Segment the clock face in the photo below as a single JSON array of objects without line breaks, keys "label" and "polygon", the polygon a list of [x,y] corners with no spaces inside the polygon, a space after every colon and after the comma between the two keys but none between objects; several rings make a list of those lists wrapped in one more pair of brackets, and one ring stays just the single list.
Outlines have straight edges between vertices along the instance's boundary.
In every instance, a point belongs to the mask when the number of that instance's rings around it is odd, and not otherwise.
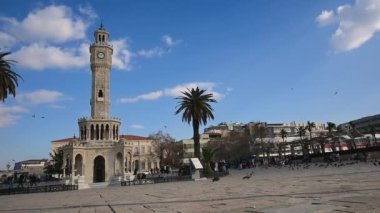
[{"label": "clock face", "polygon": [[97,58],[103,59],[105,56],[106,55],[102,52],[98,52],[97,56],[99,57]]}]

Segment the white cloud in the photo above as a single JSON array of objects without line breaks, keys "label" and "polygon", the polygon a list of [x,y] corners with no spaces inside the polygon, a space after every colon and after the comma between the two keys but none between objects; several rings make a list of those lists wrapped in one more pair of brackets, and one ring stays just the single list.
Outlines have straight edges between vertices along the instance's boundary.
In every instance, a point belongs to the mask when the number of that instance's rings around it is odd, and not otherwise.
[{"label": "white cloud", "polygon": [[146,94],[140,95],[136,97],[132,98],[121,98],[119,101],[122,103],[133,103],[144,100],[155,100],[163,96],[163,92],[161,91],[154,91],[156,92],[151,92]]},{"label": "white cloud", "polygon": [[11,126],[15,124],[20,117],[19,114],[27,112],[28,110],[22,107],[18,106],[13,106],[9,107],[2,104],[0,104],[0,128],[3,128]]},{"label": "white cloud", "polygon": [[163,42],[168,46],[170,47],[174,45],[175,44],[172,38],[168,35],[164,35],[162,38]]},{"label": "white cloud", "polygon": [[15,97],[17,101],[22,103],[35,105],[40,104],[54,104],[51,106],[55,106],[54,103],[64,100],[66,100],[71,99],[60,92],[41,89],[33,92],[27,93],[22,93]]},{"label": "white cloud", "polygon": [[214,88],[216,84],[212,82],[191,82],[193,83],[188,83],[175,86],[176,87],[168,88],[164,89],[136,96],[137,97],[131,98],[122,98],[118,100],[122,103],[135,103],[139,101],[155,100],[157,99],[165,96],[170,97],[176,97],[181,96],[183,91],[184,92],[188,90],[186,89],[190,89],[198,87],[207,91],[207,93],[211,93],[216,100],[221,100],[224,96],[224,95],[220,93],[215,91]]},{"label": "white cloud", "polygon": [[142,129],[146,128],[142,125],[137,124],[133,124],[129,126],[130,128],[135,129]]},{"label": "white cloud", "polygon": [[156,47],[148,50],[143,49],[138,51],[137,54],[139,56],[141,56],[147,58],[157,57],[161,56],[166,53],[168,52],[168,50],[164,50],[164,49],[160,47]]},{"label": "white cloud", "polygon": [[0,17],[0,21],[6,26],[2,27],[13,36],[22,41],[37,41],[58,43],[85,38],[85,33],[87,26],[82,19],[73,15],[70,8],[62,5],[51,5],[44,8],[34,10],[28,14],[26,18],[20,21],[14,18],[6,17]]},{"label": "white cloud", "polygon": [[317,22],[322,26],[323,26],[333,23],[333,22],[337,20],[336,19],[333,11],[328,11],[324,10],[316,19]]},{"label": "white cloud", "polygon": [[49,68],[58,68],[62,69],[75,68],[80,68],[88,65],[90,56],[88,48],[89,48],[88,44],[82,44],[77,48],[64,48],[42,44],[36,43],[23,47],[12,54],[12,58],[18,61],[18,65],[32,69],[37,70],[43,70]]},{"label": "white cloud", "polygon": [[175,46],[181,43],[183,41],[181,40],[175,40],[170,36],[168,35],[164,35],[162,38],[162,40],[165,44],[166,46],[171,47]]},{"label": "white cloud", "polygon": [[142,49],[138,51],[137,51],[136,55],[139,56],[147,58],[158,57],[170,52],[172,47],[173,47],[181,42],[181,40],[175,40],[171,37],[169,35],[165,35],[163,36],[162,37],[162,42],[163,42],[165,46],[163,47],[156,47],[149,49]]},{"label": "white cloud", "polygon": [[12,36],[6,33],[2,32],[0,32],[0,47],[1,47],[5,48],[3,47],[9,48],[13,46],[16,42],[16,39]]},{"label": "white cloud", "polygon": [[131,69],[131,65],[130,65],[132,54],[130,50],[128,48],[128,44],[126,39],[119,39],[117,40],[111,41],[111,43],[113,46],[113,54],[112,63],[115,68],[123,70],[129,70]]},{"label": "white cloud", "polygon": [[91,5],[86,5],[84,6],[80,5],[79,8],[79,12],[85,15],[91,19],[94,19],[98,17],[98,15]]},{"label": "white cloud", "polygon": [[198,87],[201,89],[207,90],[207,93],[212,93],[214,98],[218,100],[219,100],[225,96],[215,91],[214,90],[214,86],[215,88],[216,84],[212,82],[194,82],[190,83],[185,83],[187,84],[178,85],[172,88],[165,89],[164,92],[167,96],[176,97],[182,95],[181,91],[182,92],[188,91],[186,90]]},{"label": "white cloud", "polygon": [[[380,31],[380,0],[356,0],[354,5],[343,5],[338,7],[336,11],[336,15],[332,14],[333,18],[336,19],[339,25],[334,34],[332,35],[331,40],[332,45],[337,52],[348,51],[360,47],[372,38],[374,34]],[[325,21],[332,19],[325,14]],[[323,16],[323,11],[322,13],[319,17]]]}]

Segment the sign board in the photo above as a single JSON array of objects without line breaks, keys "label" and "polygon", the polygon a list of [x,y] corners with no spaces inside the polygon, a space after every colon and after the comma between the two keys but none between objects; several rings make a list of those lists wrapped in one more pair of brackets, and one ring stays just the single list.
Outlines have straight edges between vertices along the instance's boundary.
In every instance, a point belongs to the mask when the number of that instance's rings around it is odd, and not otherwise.
[{"label": "sign board", "polygon": [[190,158],[191,161],[196,170],[201,169],[203,169],[203,167],[201,163],[198,158]]}]

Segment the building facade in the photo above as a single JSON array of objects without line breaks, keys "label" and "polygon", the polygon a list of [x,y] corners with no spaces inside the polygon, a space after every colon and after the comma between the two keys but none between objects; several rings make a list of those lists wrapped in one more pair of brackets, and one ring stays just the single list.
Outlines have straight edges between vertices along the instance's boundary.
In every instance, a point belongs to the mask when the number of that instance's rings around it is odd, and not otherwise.
[{"label": "building facade", "polygon": [[26,172],[30,174],[34,174],[39,176],[44,174],[44,168],[48,161],[47,159],[33,159],[31,160],[27,160],[19,162],[16,162],[14,166],[14,171],[17,172]]},{"label": "building facade", "polygon": [[[190,158],[194,157],[194,140],[192,139],[185,139],[178,142],[181,143],[183,151],[183,158]],[[202,134],[200,135],[200,139],[201,155],[202,153],[202,147],[208,146],[207,145],[210,140],[209,135],[210,134]]]},{"label": "building facade", "polygon": [[132,175],[133,171],[138,170],[159,167],[159,160],[150,147],[152,143],[151,139],[137,136],[124,136],[120,135],[121,119],[110,116],[110,76],[112,61],[113,48],[109,41],[109,34],[102,25],[99,29],[94,32],[94,42],[90,47],[90,61],[92,73],[92,84],[90,104],[91,106],[91,117],[78,118],[79,133],[79,137],[52,141],[52,151],[59,149],[63,150],[64,170],[64,176],[70,176],[72,181],[76,181],[86,183],[107,182],[118,181],[126,178]]}]

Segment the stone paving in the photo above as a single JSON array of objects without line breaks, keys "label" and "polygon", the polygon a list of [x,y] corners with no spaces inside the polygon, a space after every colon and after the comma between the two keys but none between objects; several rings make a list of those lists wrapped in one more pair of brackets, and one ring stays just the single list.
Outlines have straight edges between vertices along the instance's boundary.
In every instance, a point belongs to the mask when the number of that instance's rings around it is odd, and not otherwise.
[{"label": "stone paving", "polygon": [[232,170],[231,175],[222,178],[215,183],[210,180],[177,182],[129,186],[120,186],[74,191],[0,196],[0,212],[118,212],[230,212],[380,212],[380,166],[375,166],[370,163],[360,163],[341,167],[321,167],[313,165],[308,169],[301,168],[293,170],[286,168],[253,169],[254,175],[249,179],[241,179],[252,170]]}]

